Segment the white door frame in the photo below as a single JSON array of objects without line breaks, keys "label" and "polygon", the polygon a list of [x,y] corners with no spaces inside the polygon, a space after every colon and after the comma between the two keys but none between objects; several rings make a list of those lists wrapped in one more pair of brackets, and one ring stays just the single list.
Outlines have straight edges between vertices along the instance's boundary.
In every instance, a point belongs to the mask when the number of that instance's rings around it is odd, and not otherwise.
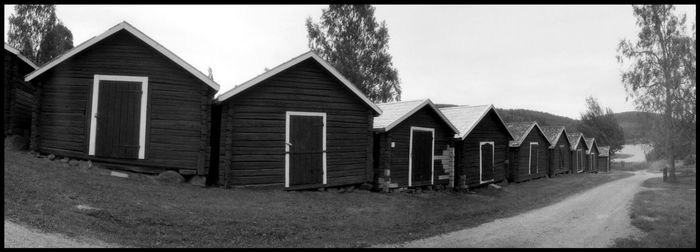
[{"label": "white door frame", "polygon": [[[537,150],[539,150],[539,143],[537,142],[530,142],[529,145],[529,163],[528,161],[529,175],[533,174],[532,173],[531,171],[532,151],[532,146],[535,145],[537,146]],[[540,160],[536,160],[537,162],[536,173],[538,173],[539,161]],[[537,154],[536,159],[538,158],[538,153],[535,154]]]},{"label": "white door frame", "polygon": [[291,111],[286,111],[285,130],[285,140],[284,144],[285,148],[285,187],[288,188],[289,186],[289,164],[290,128],[290,116],[315,116],[322,117],[323,122],[322,139],[323,144],[322,149],[322,169],[323,185],[327,184],[327,163],[326,144],[327,136],[326,138],[327,129],[327,114],[324,112],[313,112]]},{"label": "white door frame", "polygon": [[427,131],[432,133],[431,159],[431,185],[434,184],[434,162],[435,136],[435,132],[434,128],[429,128],[412,126],[410,127],[409,146],[409,153],[408,160],[409,158],[408,181],[408,187],[412,186],[412,153],[413,135],[414,131]]},{"label": "white door frame", "polygon": [[99,93],[100,81],[111,81],[134,82],[141,82],[142,93],[141,97],[139,127],[139,146],[138,159],[145,159],[145,149],[146,143],[145,139],[146,135],[146,131],[148,91],[148,77],[142,76],[131,76],[109,75],[103,75],[95,74],[93,80],[93,87],[90,125],[89,134],[89,146],[88,155],[93,156],[95,155],[96,136],[96,116],[99,104]]},{"label": "white door frame", "polygon": [[583,153],[581,149],[577,149],[577,173],[580,173],[584,171],[583,162]]},{"label": "white door frame", "polygon": [[[481,141],[483,142],[479,142],[479,165],[480,179],[480,183],[482,183],[491,182],[495,180],[495,142],[493,141]],[[483,168],[482,163],[483,165],[482,154],[482,148],[480,147],[485,144],[491,144],[492,148],[492,161],[491,163],[493,167],[493,178],[490,180],[483,180]]]}]

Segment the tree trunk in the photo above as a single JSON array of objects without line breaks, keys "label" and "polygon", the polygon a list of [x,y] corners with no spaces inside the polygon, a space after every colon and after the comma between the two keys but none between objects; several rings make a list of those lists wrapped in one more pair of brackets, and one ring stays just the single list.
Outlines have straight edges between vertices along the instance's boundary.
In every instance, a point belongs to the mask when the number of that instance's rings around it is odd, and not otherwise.
[{"label": "tree trunk", "polygon": [[667,152],[666,155],[668,160],[669,174],[669,178],[670,182],[676,182],[675,169],[675,157],[674,153],[675,149],[673,147],[674,143],[673,139],[674,130],[674,126],[672,114],[672,98],[671,93],[669,89],[670,87],[666,85],[666,109],[665,113],[667,126],[666,129],[666,135],[665,139],[667,143],[665,147]]}]

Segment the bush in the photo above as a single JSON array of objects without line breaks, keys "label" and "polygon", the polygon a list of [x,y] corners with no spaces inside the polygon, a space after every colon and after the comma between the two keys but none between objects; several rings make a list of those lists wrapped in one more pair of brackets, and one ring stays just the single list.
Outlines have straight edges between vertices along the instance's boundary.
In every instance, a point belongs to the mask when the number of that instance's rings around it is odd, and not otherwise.
[{"label": "bush", "polygon": [[696,163],[696,155],[694,154],[688,154],[683,160],[683,164],[686,165],[695,165]]}]

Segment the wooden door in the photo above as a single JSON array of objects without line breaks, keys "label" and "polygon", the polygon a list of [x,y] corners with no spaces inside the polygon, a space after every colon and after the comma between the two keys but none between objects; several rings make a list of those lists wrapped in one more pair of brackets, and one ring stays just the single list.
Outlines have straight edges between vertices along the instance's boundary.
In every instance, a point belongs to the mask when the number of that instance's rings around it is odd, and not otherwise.
[{"label": "wooden door", "polygon": [[289,186],[323,184],[323,129],[324,128],[323,117],[316,116],[289,115],[289,173]]},{"label": "wooden door", "polygon": [[480,148],[481,150],[480,167],[481,165],[481,181],[485,182],[488,181],[492,181],[494,178],[494,155],[494,145],[491,143],[482,143]]},{"label": "wooden door", "polygon": [[432,161],[433,135],[432,131],[414,130],[412,131],[411,160],[411,166],[410,168],[412,173],[411,178],[412,186],[431,184],[432,182]]},{"label": "wooden door", "polygon": [[101,80],[99,86],[99,90],[97,106],[96,123],[95,155],[99,157],[134,159],[139,158],[139,134],[141,98],[142,93],[141,88],[142,82],[111,81]]}]

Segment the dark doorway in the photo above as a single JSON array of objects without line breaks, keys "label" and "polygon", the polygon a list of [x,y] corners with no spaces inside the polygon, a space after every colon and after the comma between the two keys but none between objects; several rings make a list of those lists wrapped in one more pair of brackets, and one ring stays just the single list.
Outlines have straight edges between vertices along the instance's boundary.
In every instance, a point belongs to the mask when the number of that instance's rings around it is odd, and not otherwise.
[{"label": "dark doorway", "polygon": [[432,166],[433,132],[431,131],[417,130],[413,129],[412,132],[411,155],[411,185],[416,186],[430,184],[432,183]]},{"label": "dark doorway", "polygon": [[323,135],[324,121],[322,116],[311,116],[289,115],[289,140],[288,144],[289,148],[289,186],[323,184]]},{"label": "dark doorway", "polygon": [[137,159],[139,155],[139,134],[141,103],[141,82],[113,81],[108,81],[102,80],[100,83],[96,120],[96,131],[95,156],[102,157],[133,159]]}]

